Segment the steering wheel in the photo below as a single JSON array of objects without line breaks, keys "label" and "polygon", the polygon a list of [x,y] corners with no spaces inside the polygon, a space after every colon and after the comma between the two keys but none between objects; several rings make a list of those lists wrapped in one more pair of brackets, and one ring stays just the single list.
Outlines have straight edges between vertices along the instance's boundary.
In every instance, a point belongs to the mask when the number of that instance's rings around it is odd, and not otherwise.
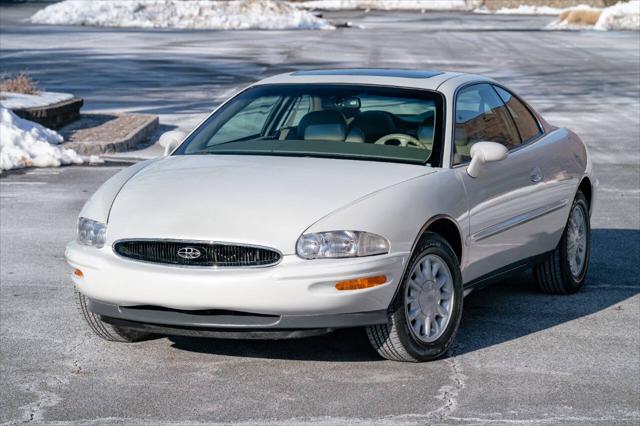
[{"label": "steering wheel", "polygon": [[396,140],[400,142],[400,146],[404,147],[411,146],[415,146],[421,148],[428,149],[428,146],[414,137],[406,134],[398,133],[391,133],[380,138],[373,143],[376,144],[386,145],[387,142],[391,140]]}]

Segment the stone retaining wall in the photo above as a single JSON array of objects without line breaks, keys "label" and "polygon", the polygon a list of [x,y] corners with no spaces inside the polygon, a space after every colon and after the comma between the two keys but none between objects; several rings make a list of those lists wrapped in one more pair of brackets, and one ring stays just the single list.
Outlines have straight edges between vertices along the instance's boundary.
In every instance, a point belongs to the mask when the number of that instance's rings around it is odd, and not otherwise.
[{"label": "stone retaining wall", "polygon": [[15,114],[24,119],[38,123],[50,129],[57,129],[75,120],[79,117],[81,108],[83,104],[83,98],[75,97],[70,99],[41,107],[36,107],[16,109],[12,109]]}]

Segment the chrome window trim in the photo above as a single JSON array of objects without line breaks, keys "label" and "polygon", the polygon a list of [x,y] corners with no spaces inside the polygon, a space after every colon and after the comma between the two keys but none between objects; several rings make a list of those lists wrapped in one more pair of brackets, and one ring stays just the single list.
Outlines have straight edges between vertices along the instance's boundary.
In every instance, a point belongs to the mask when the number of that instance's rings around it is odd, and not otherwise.
[{"label": "chrome window trim", "polygon": [[[526,141],[522,141],[520,145],[508,151],[508,153],[516,152],[524,147],[529,146],[537,142],[548,134],[545,130],[538,118],[537,114],[534,114],[530,106],[521,98],[512,91],[500,84],[489,80],[478,80],[466,83],[456,88],[453,96],[452,107],[452,132],[450,136],[450,162],[449,167],[452,169],[470,165],[470,161],[457,164],[453,164],[455,153],[455,137],[457,96],[460,91],[470,86],[481,84],[486,84],[499,87],[505,90],[511,94],[523,104],[531,114],[535,120],[540,132],[536,137]],[[512,121],[515,121],[512,116]]]},{"label": "chrome window trim", "polygon": [[[114,241],[111,246],[112,251],[117,257],[128,261],[150,265],[159,265],[165,267],[172,267],[192,269],[211,270],[216,270],[220,269],[229,270],[239,270],[267,268],[276,266],[281,263],[284,257],[283,253],[279,250],[274,248],[260,245],[227,242],[212,240],[199,240],[181,239],[159,238],[122,238]],[[220,245],[235,246],[249,248],[255,248],[273,251],[277,253],[280,257],[277,262],[265,265],[229,266],[214,266],[192,265],[185,265],[166,263],[148,261],[136,259],[120,255],[115,249],[115,245],[122,242],[136,242],[134,241],[157,242],[165,242],[191,244],[197,244]]]}]

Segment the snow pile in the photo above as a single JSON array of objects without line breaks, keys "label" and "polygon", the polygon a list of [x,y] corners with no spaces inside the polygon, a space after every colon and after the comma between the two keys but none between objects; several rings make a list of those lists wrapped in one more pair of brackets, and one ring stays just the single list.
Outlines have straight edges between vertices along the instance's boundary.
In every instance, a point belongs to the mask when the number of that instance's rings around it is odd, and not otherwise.
[{"label": "snow pile", "polygon": [[564,10],[562,9],[547,6],[525,5],[521,5],[516,8],[502,8],[495,11],[496,14],[525,15],[558,15]]},{"label": "snow pile", "polygon": [[[61,135],[36,123],[22,119],[6,108],[0,106],[0,171],[5,170],[28,167],[57,167],[64,164],[83,164],[83,159],[74,150],[57,147],[63,140]],[[96,159],[89,159],[90,163]]]},{"label": "snow pile", "polygon": [[78,25],[118,27],[169,28],[230,30],[243,29],[333,29],[332,25],[308,12],[295,7],[286,2],[278,0],[234,0],[226,1],[204,0],[106,0],[99,1],[81,0],[66,0],[59,3],[53,4],[39,11],[30,18],[32,23],[63,25]]},{"label": "snow pile", "polygon": [[64,101],[73,98],[73,95],[65,93],[49,92],[40,92],[36,95],[32,95],[12,92],[0,92],[0,105],[9,109],[17,109],[39,107],[45,106]]},{"label": "snow pile", "polygon": [[547,26],[548,29],[582,29],[611,30],[640,30],[640,0],[633,0],[626,2],[620,2],[612,6],[603,9],[595,8],[586,5],[582,5],[575,7],[562,10],[558,19]]},{"label": "snow pile", "polygon": [[633,0],[628,2],[621,2],[604,9],[594,27],[595,30],[640,30],[640,0]]},{"label": "snow pile", "polygon": [[475,0],[379,0],[312,0],[299,3],[295,3],[296,6],[307,9],[336,10],[416,10],[469,10],[482,2]]}]

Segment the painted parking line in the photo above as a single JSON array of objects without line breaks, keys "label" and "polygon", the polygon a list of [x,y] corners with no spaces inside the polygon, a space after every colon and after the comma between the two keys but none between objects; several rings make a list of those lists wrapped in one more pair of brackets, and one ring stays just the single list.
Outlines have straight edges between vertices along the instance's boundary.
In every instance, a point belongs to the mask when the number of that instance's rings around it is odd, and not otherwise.
[{"label": "painted parking line", "polygon": [[28,181],[0,181],[0,185],[4,186],[19,185],[47,185],[48,183],[49,182],[32,181],[34,182]]},{"label": "painted parking line", "polygon": [[25,173],[28,175],[57,175],[61,174],[62,171],[58,169],[34,169],[27,172]]},{"label": "painted parking line", "polygon": [[640,195],[640,189],[622,189],[612,188],[600,187],[599,189],[598,187],[598,192],[609,193],[619,194],[634,195]]}]

